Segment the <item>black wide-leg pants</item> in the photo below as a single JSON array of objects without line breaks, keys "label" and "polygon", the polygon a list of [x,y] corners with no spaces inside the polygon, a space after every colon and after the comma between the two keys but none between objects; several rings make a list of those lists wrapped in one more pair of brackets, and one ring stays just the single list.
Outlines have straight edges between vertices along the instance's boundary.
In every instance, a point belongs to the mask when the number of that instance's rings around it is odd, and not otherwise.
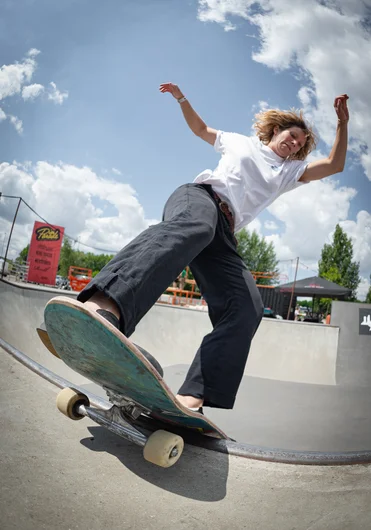
[{"label": "black wide-leg pants", "polygon": [[185,267],[189,265],[203,297],[207,303],[213,331],[204,338],[180,390],[179,394],[203,398],[205,406],[232,409],[237,391],[242,378],[252,339],[263,317],[263,304],[255,281],[237,252],[233,235],[225,217],[212,196],[211,186],[198,184],[186,184],[177,189],[170,197],[165,206],[162,222],[148,228],[120,251],[78,295],[78,300],[85,303],[98,289],[115,301],[120,311],[120,329],[128,337],[134,332],[136,325]]}]

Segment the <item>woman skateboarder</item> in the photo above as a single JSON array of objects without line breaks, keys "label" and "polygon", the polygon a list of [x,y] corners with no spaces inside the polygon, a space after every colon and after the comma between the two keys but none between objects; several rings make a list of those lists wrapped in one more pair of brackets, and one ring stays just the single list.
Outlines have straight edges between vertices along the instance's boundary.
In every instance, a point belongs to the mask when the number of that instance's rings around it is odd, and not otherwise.
[{"label": "woman skateboarder", "polygon": [[184,268],[189,265],[207,305],[214,330],[204,338],[177,397],[178,401],[192,410],[198,410],[202,405],[229,409],[233,407],[253,337],[262,319],[263,304],[254,280],[237,252],[234,233],[250,222],[280,195],[310,181],[321,179],[343,170],[347,152],[347,123],[349,118],[346,94],[336,98],[334,105],[338,120],[335,142],[328,158],[308,163],[305,159],[315,146],[315,135],[299,113],[276,110],[266,110],[256,116],[256,136],[251,137],[219,131],[206,125],[177,86],[171,83],[160,85],[161,93],[170,93],[177,101],[188,125],[195,135],[213,146],[222,157],[215,171],[208,170],[198,175],[193,183],[180,186],[169,198],[164,209],[162,222],[148,228],[118,253],[80,293],[78,299],[107,318],[128,337],[134,332],[136,325]]}]

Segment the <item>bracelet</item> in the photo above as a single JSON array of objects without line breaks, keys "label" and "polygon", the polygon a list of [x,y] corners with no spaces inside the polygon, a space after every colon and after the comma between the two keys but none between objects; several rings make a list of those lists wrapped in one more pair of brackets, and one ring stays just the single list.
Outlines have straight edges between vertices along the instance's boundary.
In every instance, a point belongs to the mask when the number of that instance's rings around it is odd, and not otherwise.
[{"label": "bracelet", "polygon": [[345,123],[343,122],[347,123],[349,120],[350,119],[342,120],[338,119],[338,123]]},{"label": "bracelet", "polygon": [[178,99],[177,100],[179,104],[180,104],[186,101],[187,99],[187,98],[183,96],[184,97],[182,97]]}]

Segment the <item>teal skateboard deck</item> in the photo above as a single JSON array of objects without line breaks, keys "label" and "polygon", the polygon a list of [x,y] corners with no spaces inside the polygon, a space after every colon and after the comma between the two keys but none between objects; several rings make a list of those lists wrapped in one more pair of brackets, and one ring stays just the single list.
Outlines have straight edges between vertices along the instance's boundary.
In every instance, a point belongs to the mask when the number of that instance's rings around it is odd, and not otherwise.
[{"label": "teal skateboard deck", "polygon": [[229,439],[226,434],[203,415],[192,411],[181,405],[160,375],[152,365],[130,341],[118,330],[100,315],[90,310],[79,302],[68,297],[57,297],[48,302],[44,315],[47,332],[56,351],[63,362],[75,371],[93,381],[105,389],[108,395],[112,394],[136,405],[144,414],[167,424],[171,431],[171,424],[221,439]]}]

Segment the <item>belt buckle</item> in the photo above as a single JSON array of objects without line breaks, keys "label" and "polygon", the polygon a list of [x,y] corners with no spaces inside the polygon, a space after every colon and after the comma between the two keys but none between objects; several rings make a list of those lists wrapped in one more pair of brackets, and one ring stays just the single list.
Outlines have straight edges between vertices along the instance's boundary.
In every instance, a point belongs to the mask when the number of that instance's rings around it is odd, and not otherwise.
[{"label": "belt buckle", "polygon": [[[230,211],[228,205],[225,201],[220,201],[219,203],[219,207],[222,212],[224,213],[230,213]],[[226,212],[225,211],[226,209]]]},{"label": "belt buckle", "polygon": [[221,201],[219,204],[219,207],[223,214],[224,214],[232,219],[233,219],[233,217],[228,205],[225,201]]}]

